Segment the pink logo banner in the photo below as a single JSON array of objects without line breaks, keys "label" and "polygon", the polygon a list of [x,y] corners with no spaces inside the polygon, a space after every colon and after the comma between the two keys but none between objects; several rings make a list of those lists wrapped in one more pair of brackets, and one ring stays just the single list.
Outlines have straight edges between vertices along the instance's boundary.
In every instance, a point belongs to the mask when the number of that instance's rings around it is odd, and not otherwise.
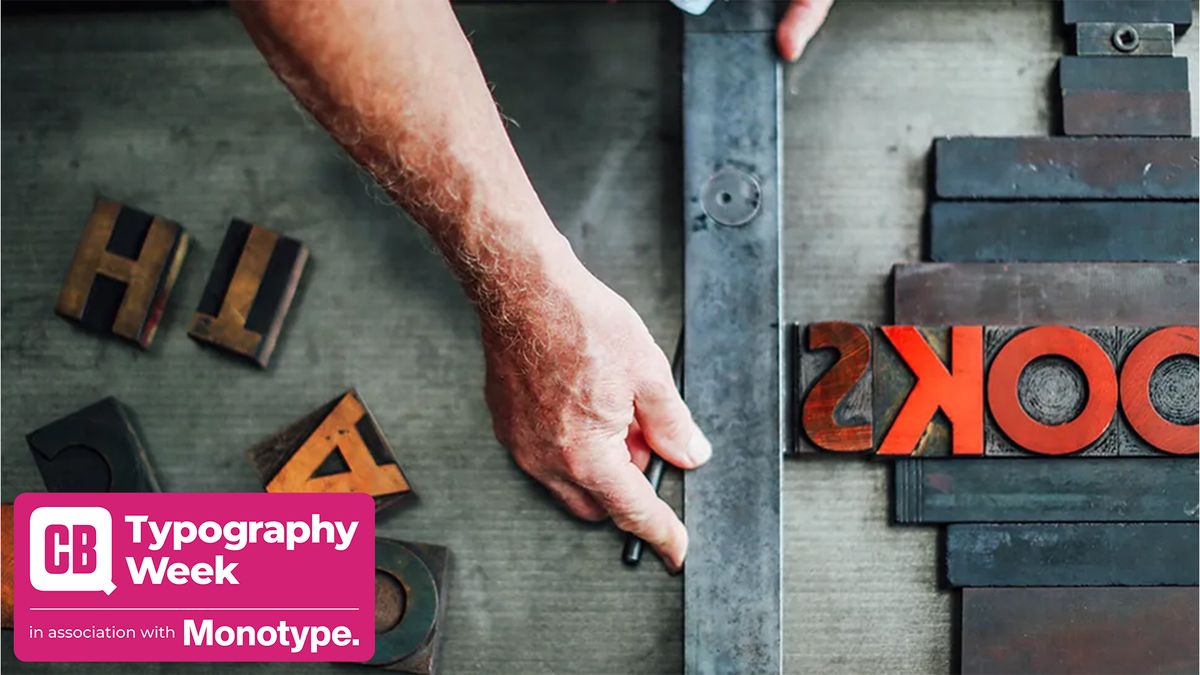
[{"label": "pink logo banner", "polygon": [[19,660],[31,661],[367,661],[374,653],[374,501],[365,494],[168,493],[110,494],[31,493],[17,496],[14,517],[14,649]]}]

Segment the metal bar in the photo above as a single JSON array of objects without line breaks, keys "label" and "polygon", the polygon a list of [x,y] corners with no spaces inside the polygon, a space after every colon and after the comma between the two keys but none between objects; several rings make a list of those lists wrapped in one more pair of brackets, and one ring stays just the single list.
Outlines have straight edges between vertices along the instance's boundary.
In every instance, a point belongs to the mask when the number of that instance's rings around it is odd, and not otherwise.
[{"label": "metal bar", "polygon": [[683,66],[685,274],[685,381],[689,406],[715,448],[709,464],[685,475],[685,518],[691,539],[685,570],[684,655],[686,673],[780,673],[782,668],[781,543],[782,400],[781,363],[781,74],[773,43],[773,23],[756,20],[771,7],[762,2],[719,2],[700,20],[686,19]]},{"label": "metal bar", "polygon": [[[627,533],[625,539],[622,552],[622,560],[626,565],[637,566],[640,562],[644,547],[644,541],[632,533]],[[665,462],[662,457],[652,452],[644,474],[656,493],[659,491],[665,468]],[[682,395],[684,391],[683,386],[683,363],[684,343],[682,333],[677,340],[672,362],[672,374],[675,387]]]},{"label": "metal bar", "polygon": [[1075,51],[1078,56],[1119,56],[1123,58],[1149,56],[1174,56],[1174,26],[1169,23],[1134,23],[1099,22],[1095,23],[1080,23],[1075,25]]},{"label": "metal bar", "polygon": [[1190,0],[1063,0],[1063,23],[1069,25],[1096,22],[1149,23],[1172,23],[1176,26],[1175,36],[1181,36],[1192,23],[1192,12]]},{"label": "metal bar", "polygon": [[930,258],[938,262],[1021,262],[1148,261],[1163,262],[1196,261],[1199,247],[1197,223],[1200,219],[1200,206],[1193,202],[1156,202],[1092,201],[1056,202],[956,202],[944,201],[931,204],[929,218]]},{"label": "metal bar", "polygon": [[1064,91],[1114,91],[1135,92],[1188,91],[1188,73],[1187,58],[1178,57],[1150,57],[1139,59],[1128,59],[1118,56],[1067,56],[1061,57],[1059,65],[1059,86]]},{"label": "metal bar", "polygon": [[946,199],[1200,199],[1200,143],[1194,138],[1112,138],[1012,137],[1002,138],[960,137],[935,139],[934,148],[936,195]]},{"label": "metal bar", "polygon": [[1100,458],[1041,458],[1036,460],[935,458],[895,462],[893,488],[894,521],[899,524],[926,524],[988,522],[1131,522],[1143,521],[1197,522],[1198,461],[1194,458],[1147,458],[1120,459]]},{"label": "metal bar", "polygon": [[946,579],[953,587],[1062,586],[1193,586],[1197,584],[1199,567],[1197,525],[1193,523],[1041,523],[1037,524],[971,524],[949,525],[946,530]]},{"label": "metal bar", "polygon": [[1194,325],[1200,322],[1196,301],[1200,288],[1196,263],[922,263],[897,265],[893,268],[895,321],[902,325],[1023,325],[1062,323],[1085,326],[1134,325]]},{"label": "metal bar", "polygon": [[1199,629],[1197,587],[1165,588],[1113,588],[962,589],[961,673],[968,675],[1019,673],[1029,675],[1162,673],[1197,673],[1200,665],[1196,636]]}]

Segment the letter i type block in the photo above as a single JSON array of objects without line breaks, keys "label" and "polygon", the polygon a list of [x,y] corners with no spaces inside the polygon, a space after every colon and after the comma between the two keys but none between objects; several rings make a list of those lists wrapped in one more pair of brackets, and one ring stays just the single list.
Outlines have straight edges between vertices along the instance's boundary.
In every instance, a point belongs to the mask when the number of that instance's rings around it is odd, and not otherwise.
[{"label": "letter i type block", "polygon": [[261,367],[267,367],[308,257],[308,249],[298,241],[265,228],[234,219],[228,228],[189,330],[189,335],[196,340],[219,347],[252,360]]},{"label": "letter i type block", "polygon": [[58,314],[92,331],[115,334],[146,348],[151,344],[187,249],[188,237],[177,223],[104,199],[98,198],[79,242],[55,308]]},{"label": "letter i type block", "polygon": [[246,456],[262,478],[266,492],[362,492],[375,497],[377,511],[403,500],[412,490],[376,420],[353,389],[249,449]]}]

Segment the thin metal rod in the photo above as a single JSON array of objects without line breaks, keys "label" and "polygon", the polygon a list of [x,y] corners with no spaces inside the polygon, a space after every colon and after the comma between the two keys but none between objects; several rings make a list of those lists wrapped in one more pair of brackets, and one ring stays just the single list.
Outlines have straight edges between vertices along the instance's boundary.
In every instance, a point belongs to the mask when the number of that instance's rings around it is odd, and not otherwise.
[{"label": "thin metal rod", "polygon": [[[635,566],[639,564],[644,546],[643,540],[632,534],[627,534],[625,540],[622,553],[622,560],[626,565]],[[682,396],[683,392],[683,360],[684,342],[682,330],[677,341],[672,363],[672,374],[675,386]],[[645,471],[645,475],[655,492],[659,490],[666,463],[658,454],[652,453],[649,462]]]}]

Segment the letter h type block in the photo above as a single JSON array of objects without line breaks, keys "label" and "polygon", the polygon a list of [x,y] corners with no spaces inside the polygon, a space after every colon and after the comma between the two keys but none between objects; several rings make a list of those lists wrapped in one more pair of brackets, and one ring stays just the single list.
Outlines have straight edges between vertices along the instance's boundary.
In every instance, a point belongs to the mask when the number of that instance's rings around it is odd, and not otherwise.
[{"label": "letter h type block", "polygon": [[149,348],[187,249],[188,237],[177,223],[107,200],[98,198],[79,243],[56,305],[56,313],[90,330],[114,334],[135,342],[142,348]]},{"label": "letter h type block", "polygon": [[266,228],[234,219],[228,228],[189,330],[189,335],[196,340],[216,346],[250,359],[263,368],[267,366],[308,258],[308,250],[302,243]]}]

